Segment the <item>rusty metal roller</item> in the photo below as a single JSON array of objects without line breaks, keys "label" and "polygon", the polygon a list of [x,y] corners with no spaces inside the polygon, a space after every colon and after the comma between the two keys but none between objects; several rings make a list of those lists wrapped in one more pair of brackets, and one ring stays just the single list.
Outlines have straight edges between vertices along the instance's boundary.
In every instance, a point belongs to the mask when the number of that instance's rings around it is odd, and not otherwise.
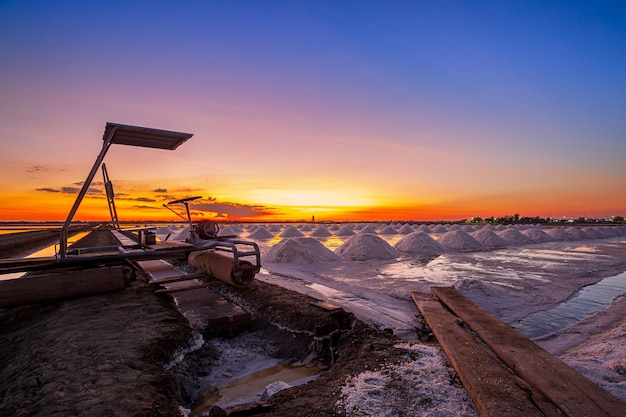
[{"label": "rusty metal roller", "polygon": [[188,263],[197,269],[202,271],[211,276],[231,285],[239,287],[246,287],[254,280],[255,272],[250,262],[240,260],[236,266],[233,258],[221,254],[212,249],[206,250],[191,252],[188,258]]}]

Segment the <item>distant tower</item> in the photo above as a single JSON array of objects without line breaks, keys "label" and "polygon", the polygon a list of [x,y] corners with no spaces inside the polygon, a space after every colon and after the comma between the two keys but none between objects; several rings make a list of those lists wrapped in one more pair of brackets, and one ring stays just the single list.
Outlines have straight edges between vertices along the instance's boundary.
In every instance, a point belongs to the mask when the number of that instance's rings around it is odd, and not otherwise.
[{"label": "distant tower", "polygon": [[315,217],[313,214],[311,221],[313,224],[315,221]]}]

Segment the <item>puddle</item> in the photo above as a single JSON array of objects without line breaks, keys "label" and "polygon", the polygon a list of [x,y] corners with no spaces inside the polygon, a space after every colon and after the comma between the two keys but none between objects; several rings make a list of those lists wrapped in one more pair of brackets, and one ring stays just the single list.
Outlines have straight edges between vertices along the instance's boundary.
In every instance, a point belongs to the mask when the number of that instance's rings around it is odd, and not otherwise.
[{"label": "puddle", "polygon": [[274,382],[281,381],[291,386],[295,386],[303,384],[317,378],[326,367],[318,361],[313,361],[306,364],[292,361],[284,361],[270,367],[262,369],[242,377],[225,383],[200,394],[191,410],[195,413],[202,415],[207,412],[215,405],[222,407],[227,407],[239,404],[261,400],[262,395],[266,387]]},{"label": "puddle", "polygon": [[533,338],[545,335],[574,324],[597,311],[606,309],[612,302],[614,297],[626,292],[626,271],[618,275],[606,278],[595,284],[584,287],[576,296],[548,310],[533,313],[520,320],[512,326],[527,337]]}]

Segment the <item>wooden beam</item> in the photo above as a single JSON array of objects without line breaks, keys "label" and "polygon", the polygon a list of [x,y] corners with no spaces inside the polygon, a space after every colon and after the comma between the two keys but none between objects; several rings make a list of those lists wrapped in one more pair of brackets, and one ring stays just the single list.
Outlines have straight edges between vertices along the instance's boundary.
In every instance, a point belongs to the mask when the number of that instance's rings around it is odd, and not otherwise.
[{"label": "wooden beam", "polygon": [[6,280],[0,280],[0,308],[5,308],[58,300],[69,298],[86,296],[123,289],[126,287],[126,267],[112,267],[110,268],[98,268],[28,276],[16,279]]},{"label": "wooden beam", "polygon": [[529,384],[547,397],[568,417],[583,417],[588,416],[601,417],[626,417],[626,404],[607,392],[512,328],[496,318],[453,288],[445,287],[432,287],[432,291],[448,308],[468,325],[498,356],[502,361]]},{"label": "wooden beam", "polygon": [[432,295],[426,294],[412,293],[412,297],[431,329],[435,335],[473,400],[482,417],[556,417],[561,415],[554,407],[547,404],[540,410],[526,388],[525,383],[501,365],[495,356],[482,345],[480,341],[463,328],[458,318],[453,315],[437,300]]}]

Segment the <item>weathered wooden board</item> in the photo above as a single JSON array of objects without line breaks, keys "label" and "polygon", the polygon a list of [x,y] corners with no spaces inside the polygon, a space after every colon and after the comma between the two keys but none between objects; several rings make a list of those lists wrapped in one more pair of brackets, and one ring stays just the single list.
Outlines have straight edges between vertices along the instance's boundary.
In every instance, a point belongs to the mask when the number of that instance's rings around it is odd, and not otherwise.
[{"label": "weathered wooden board", "polygon": [[462,327],[458,318],[451,313],[432,295],[426,294],[412,293],[413,299],[437,338],[464,385],[468,391],[481,415],[485,417],[553,417],[560,415],[554,406],[547,405],[543,411],[538,408],[526,387],[525,383],[501,365],[498,359],[477,340],[472,334]]},{"label": "weathered wooden board", "polygon": [[126,276],[127,268],[121,267],[111,267],[107,268],[97,268],[27,276],[22,278],[7,280],[0,280],[0,308],[5,308],[58,300],[68,298],[86,296],[123,289],[126,287]]},{"label": "weathered wooden board", "polygon": [[613,417],[626,417],[626,404],[607,392],[512,328],[499,320],[453,288],[445,287],[432,287],[432,291],[448,308],[468,325],[498,356],[504,363],[529,384],[547,397],[568,417],[608,416]]}]

